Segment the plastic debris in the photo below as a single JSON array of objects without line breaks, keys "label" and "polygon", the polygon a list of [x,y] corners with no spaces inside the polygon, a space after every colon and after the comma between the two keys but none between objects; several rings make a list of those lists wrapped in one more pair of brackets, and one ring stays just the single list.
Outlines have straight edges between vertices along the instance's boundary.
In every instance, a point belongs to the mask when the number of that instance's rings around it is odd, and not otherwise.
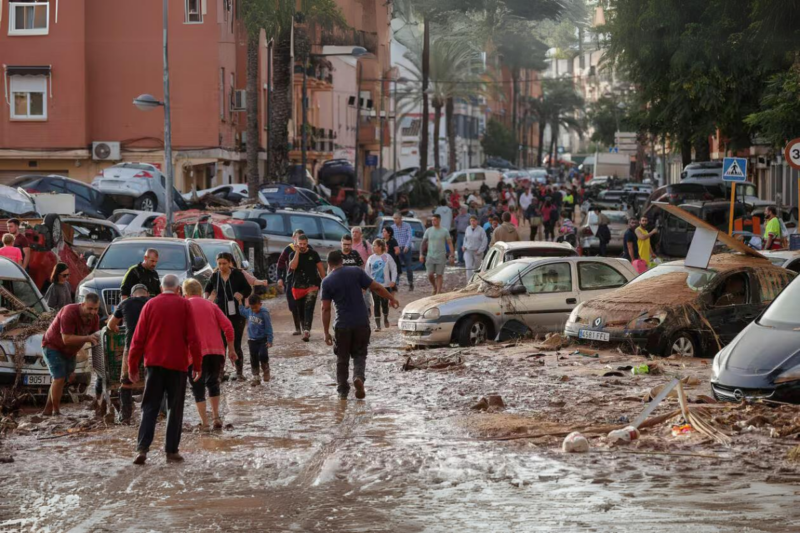
[{"label": "plastic debris", "polygon": [[632,426],[627,426],[629,427],[612,431],[608,434],[607,439],[610,444],[616,444],[627,443],[638,439],[640,435],[639,430]]},{"label": "plastic debris", "polygon": [[648,365],[645,364],[641,365],[635,366],[631,368],[631,374],[634,375],[640,375],[649,374],[650,372],[650,368]]},{"label": "plastic debris", "polygon": [[565,453],[587,453],[590,449],[590,445],[587,439],[579,432],[573,432],[567,435],[562,444],[562,451]]},{"label": "plastic debris", "polygon": [[678,436],[686,435],[691,433],[695,431],[693,427],[689,424],[684,424],[682,425],[676,425],[672,426],[672,435],[677,437]]}]

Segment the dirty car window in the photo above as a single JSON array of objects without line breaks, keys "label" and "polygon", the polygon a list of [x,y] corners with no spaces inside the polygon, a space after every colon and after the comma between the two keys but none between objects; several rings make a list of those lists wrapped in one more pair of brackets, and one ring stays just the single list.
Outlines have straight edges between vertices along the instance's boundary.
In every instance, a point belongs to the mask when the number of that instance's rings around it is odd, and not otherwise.
[{"label": "dirty car window", "polygon": [[524,263],[504,263],[504,264],[492,269],[481,275],[481,279],[495,284],[506,285],[510,283],[515,282],[519,279],[520,272],[525,269],[528,265]]},{"label": "dirty car window", "polygon": [[[40,313],[44,312],[42,300],[37,296],[35,291],[28,281],[12,280],[2,280],[2,286],[18,299],[28,306]],[[3,296],[0,299],[0,304],[7,309],[16,310],[17,308],[14,302]]]},{"label": "dirty car window", "polygon": [[181,245],[166,246],[152,242],[145,243],[112,244],[103,256],[97,268],[101,270],[105,269],[112,270],[126,270],[142,261],[146,249],[153,248],[159,251],[158,271],[167,270],[186,270],[187,266],[185,248]]},{"label": "dirty car window", "polygon": [[529,294],[534,294],[568,292],[572,291],[572,275],[570,263],[559,263],[555,264],[544,265],[535,269],[523,276],[522,281]]},{"label": "dirty car window", "polygon": [[688,287],[696,292],[702,290],[718,275],[715,271],[679,266],[661,265],[639,276],[630,282],[631,284],[640,282],[644,280],[653,279],[671,273],[687,273],[686,283]]},{"label": "dirty car window", "polygon": [[767,309],[763,315],[759,320],[759,323],[765,326],[781,329],[793,329],[800,328],[800,283],[796,280],[781,293]]}]

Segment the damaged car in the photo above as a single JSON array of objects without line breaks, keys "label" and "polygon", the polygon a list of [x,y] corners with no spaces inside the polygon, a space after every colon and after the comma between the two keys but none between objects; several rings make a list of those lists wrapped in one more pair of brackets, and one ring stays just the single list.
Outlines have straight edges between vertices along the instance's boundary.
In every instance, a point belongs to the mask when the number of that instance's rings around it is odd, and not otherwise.
[{"label": "damaged car", "polygon": [[796,279],[774,301],[759,318],[751,323],[717,354],[713,361],[711,385],[716,400],[741,402],[746,399],[769,399],[782,402],[800,404],[800,283]]},{"label": "damaged car", "polygon": [[[6,258],[0,258],[0,387],[12,387],[16,386],[18,390],[35,395],[46,395],[51,383],[51,375],[42,354],[42,344],[43,336],[54,317],[33,281],[18,264]],[[91,380],[91,364],[90,349],[84,348],[77,354],[74,375],[69,387],[82,392],[87,388]]]},{"label": "damaged car", "polygon": [[541,257],[511,260],[481,274],[480,279],[461,290],[420,299],[405,306],[399,321],[399,328],[406,344],[431,346],[456,343],[462,346],[472,346],[497,337],[506,327],[519,337],[531,334],[562,331],[564,323],[574,307],[622,286],[638,274],[627,260],[614,258],[565,257]]},{"label": "damaged car", "polygon": [[775,266],[763,258],[730,253],[713,255],[707,268],[688,267],[683,260],[660,265],[641,275],[624,287],[577,306],[570,316],[565,328],[565,334],[576,341],[618,344],[653,355],[693,357],[713,354],[732,341],[735,336],[760,314],[795,276],[792,272]]}]

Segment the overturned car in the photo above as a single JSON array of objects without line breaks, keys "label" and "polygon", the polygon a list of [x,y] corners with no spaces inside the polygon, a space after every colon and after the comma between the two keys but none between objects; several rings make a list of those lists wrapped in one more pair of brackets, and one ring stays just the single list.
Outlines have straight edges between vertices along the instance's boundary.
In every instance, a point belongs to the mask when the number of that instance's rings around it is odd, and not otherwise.
[{"label": "overturned car", "polygon": [[461,346],[472,346],[497,337],[503,328],[513,329],[517,336],[533,333],[561,331],[564,323],[572,309],[581,302],[597,297],[625,284],[636,276],[636,271],[627,260],[612,258],[563,257],[541,257],[511,260],[481,274],[478,281],[460,290],[421,299],[406,305],[398,322],[404,341],[411,345],[446,345],[457,343]]},{"label": "overturned car", "polygon": [[795,277],[794,273],[772,265],[767,259],[730,253],[713,255],[706,269],[686,266],[683,261],[670,262],[656,267],[640,276],[624,287],[576,307],[566,323],[565,335],[578,341],[621,344],[652,355],[676,355],[689,357],[715,354],[758,316]]}]

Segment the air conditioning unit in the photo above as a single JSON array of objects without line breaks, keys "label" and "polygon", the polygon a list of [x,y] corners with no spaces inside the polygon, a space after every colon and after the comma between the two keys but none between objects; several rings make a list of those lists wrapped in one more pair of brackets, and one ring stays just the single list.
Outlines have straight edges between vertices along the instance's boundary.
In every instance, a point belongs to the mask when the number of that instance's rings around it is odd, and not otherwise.
[{"label": "air conditioning unit", "polygon": [[92,151],[92,159],[98,161],[116,161],[121,160],[120,149],[120,142],[93,142]]},{"label": "air conditioning unit", "polygon": [[233,103],[233,111],[244,111],[246,108],[246,90],[235,90],[234,94]]}]

